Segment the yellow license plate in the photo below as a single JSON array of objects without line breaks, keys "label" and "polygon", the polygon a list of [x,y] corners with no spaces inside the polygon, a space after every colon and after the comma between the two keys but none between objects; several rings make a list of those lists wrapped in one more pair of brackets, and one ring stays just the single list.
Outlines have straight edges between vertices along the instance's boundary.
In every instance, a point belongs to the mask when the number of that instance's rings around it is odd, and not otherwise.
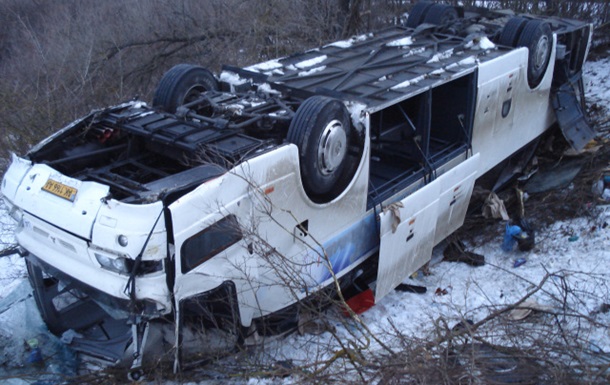
[{"label": "yellow license plate", "polygon": [[44,186],[42,188],[43,190],[60,197],[73,202],[77,193],[78,189],[63,184],[52,179],[48,179]]}]

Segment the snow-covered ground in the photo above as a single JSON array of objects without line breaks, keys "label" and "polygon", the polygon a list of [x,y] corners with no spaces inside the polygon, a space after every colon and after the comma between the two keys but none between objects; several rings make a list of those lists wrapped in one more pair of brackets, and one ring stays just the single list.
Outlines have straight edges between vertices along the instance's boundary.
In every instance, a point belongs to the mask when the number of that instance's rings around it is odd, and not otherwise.
[{"label": "snow-covered ground", "polygon": [[[442,318],[451,326],[467,319],[476,323],[500,308],[514,304],[535,288],[547,274],[552,276],[541,290],[530,298],[550,311],[560,309],[564,304],[559,301],[564,296],[558,281],[566,281],[572,292],[579,294],[566,300],[572,311],[584,314],[595,314],[603,303],[610,304],[610,210],[610,206],[599,207],[596,217],[575,219],[558,222],[536,233],[537,245],[532,251],[524,252],[517,250],[506,252],[501,249],[503,233],[500,226],[480,231],[497,232],[497,240],[477,245],[468,249],[485,256],[486,265],[479,267],[473,267],[463,263],[442,262],[443,243],[436,248],[431,262],[429,275],[418,273],[416,277],[409,278],[405,283],[427,287],[427,293],[419,294],[394,291],[360,316],[371,332],[381,338],[388,346],[393,347],[392,330],[398,330],[406,337],[423,337],[433,332],[438,319]],[[277,360],[292,360],[297,366],[311,361],[311,357],[329,356],[339,347],[328,332],[312,344],[312,337],[293,335],[265,347],[265,353]],[[343,335],[346,340],[353,339],[356,323],[337,314],[330,317],[339,335]],[[587,331],[591,342],[605,352],[610,352],[610,338],[607,327]],[[610,324],[610,313],[599,313],[597,321],[604,325]],[[514,261],[523,257],[527,263],[514,268]],[[478,244],[476,237],[472,244]]]},{"label": "snow-covered ground", "polygon": [[[504,223],[499,222],[492,228],[482,228],[481,232],[497,234],[491,242],[489,237],[469,239],[469,250],[485,256],[486,264],[480,267],[442,261],[443,244],[435,249],[428,276],[421,273],[408,279],[405,283],[427,287],[425,295],[395,291],[359,317],[372,334],[362,333],[362,328],[356,321],[344,317],[337,311],[329,310],[326,320],[334,327],[335,335],[328,331],[318,335],[296,333],[266,343],[255,360],[264,362],[291,361],[293,365],[300,366],[330,359],[340,347],[335,336],[354,343],[359,348],[371,342],[364,350],[373,351],[383,344],[396,350],[399,346],[394,331],[399,331],[406,337],[412,336],[420,338],[431,336],[441,319],[451,325],[467,319],[478,322],[503,306],[514,304],[535,288],[545,276],[551,276],[541,290],[530,297],[550,312],[568,307],[572,312],[589,315],[600,327],[589,326],[582,330],[582,336],[600,351],[610,352],[610,338],[607,327],[610,323],[610,312],[599,311],[602,304],[610,304],[610,206],[599,206],[593,216],[560,221],[546,228],[538,229],[536,247],[530,252],[512,251],[506,252],[501,249]],[[18,345],[31,338],[40,338],[39,321],[31,309],[23,304],[32,302],[23,290],[26,276],[23,260],[19,256],[0,257],[0,331],[3,353],[0,357],[0,381],[16,384],[29,383],[20,375],[12,379],[3,375],[3,367],[23,365],[27,367],[27,350]],[[605,59],[585,64],[585,84],[589,102],[598,104],[607,116],[610,106],[610,59]],[[12,243],[9,217],[4,210],[0,220],[3,232],[1,241],[4,245]],[[289,383],[300,383],[298,376],[279,379],[249,379],[248,384]],[[513,267],[517,258],[524,258],[526,263],[518,267]],[[380,341],[372,341],[370,335],[376,336]],[[334,364],[341,366],[341,359]]]},{"label": "snow-covered ground", "polygon": [[585,64],[584,78],[588,103],[598,102],[605,106],[607,113],[610,109],[608,104],[610,100],[610,80],[607,75],[610,71],[610,58],[606,57],[597,61],[590,61]]}]

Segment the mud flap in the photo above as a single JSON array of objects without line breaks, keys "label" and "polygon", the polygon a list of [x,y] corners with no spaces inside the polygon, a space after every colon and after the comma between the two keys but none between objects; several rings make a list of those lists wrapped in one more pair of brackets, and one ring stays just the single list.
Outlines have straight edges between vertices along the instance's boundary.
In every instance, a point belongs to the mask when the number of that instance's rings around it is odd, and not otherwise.
[{"label": "mud flap", "polygon": [[[569,80],[552,93],[552,104],[555,111],[557,120],[565,138],[575,150],[580,150],[597,135],[595,129],[591,128],[586,119],[584,113],[583,108],[579,101],[573,82]],[[581,92],[583,87],[582,83],[582,79],[578,79],[578,88]]]}]

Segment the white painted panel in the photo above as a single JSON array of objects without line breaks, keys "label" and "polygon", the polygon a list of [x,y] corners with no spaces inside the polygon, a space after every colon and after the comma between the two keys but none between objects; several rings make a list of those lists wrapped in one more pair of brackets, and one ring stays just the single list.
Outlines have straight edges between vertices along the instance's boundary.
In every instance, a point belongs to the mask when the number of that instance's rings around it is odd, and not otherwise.
[{"label": "white painted panel", "polygon": [[431,258],[438,212],[438,206],[441,182],[437,179],[399,202],[404,206],[394,210],[387,210],[380,214],[380,225],[381,239],[379,257],[379,264],[375,297],[376,302],[390,292],[406,278],[426,263]]},{"label": "white painted panel", "polygon": [[[167,254],[167,237],[164,218],[162,213],[163,205],[160,201],[149,204],[127,204],[113,199],[108,201],[100,207],[97,218],[93,226],[91,239],[93,244],[108,250],[112,250],[120,254],[126,254],[134,258],[143,251],[143,260],[158,260],[164,258]],[[128,242],[127,246],[119,246],[118,239],[119,234],[127,237]],[[145,251],[141,249],[146,245]]]},{"label": "white painted panel", "polygon": [[476,154],[439,177],[438,180],[441,186],[441,194],[439,200],[439,212],[435,236],[434,245],[436,245],[456,230],[463,224],[474,185],[476,175],[478,171],[479,161],[479,154]]},{"label": "white painted panel", "polygon": [[[492,60],[479,64],[477,106],[473,129],[472,148],[474,153],[480,153],[481,159],[477,177],[482,175],[541,134],[554,123],[555,118],[549,98],[555,62],[556,48],[556,36],[554,41],[548,68],[539,85],[531,90],[527,81],[528,50],[524,48],[517,49]],[[502,106],[507,100],[511,100],[511,107],[507,116],[502,116]]]},{"label": "white painted panel", "polygon": [[[109,187],[96,182],[82,181],[66,176],[43,164],[36,164],[30,168],[17,189],[13,203],[30,213],[62,229],[85,239],[90,239],[93,224],[99,209],[102,204],[102,199],[108,195]],[[67,186],[77,189],[77,193],[72,201],[63,198],[52,194],[42,189],[45,184],[50,178]]]}]

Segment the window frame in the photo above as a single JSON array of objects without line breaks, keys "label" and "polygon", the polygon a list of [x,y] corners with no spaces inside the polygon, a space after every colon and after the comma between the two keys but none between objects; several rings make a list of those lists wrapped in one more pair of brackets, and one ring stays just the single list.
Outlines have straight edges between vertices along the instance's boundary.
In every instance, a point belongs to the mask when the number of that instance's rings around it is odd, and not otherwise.
[{"label": "window frame", "polygon": [[[239,226],[237,218],[234,214],[230,214],[215,222],[201,231],[193,235],[183,242],[181,249],[181,270],[182,274],[186,274],[202,264],[206,262],[223,251],[234,245],[243,239],[243,234]],[[191,250],[187,250],[192,242],[203,242],[202,237],[213,235],[219,232],[227,232],[227,241],[219,245],[215,245],[208,240],[206,243],[210,243],[215,247],[208,250],[196,250],[196,254]]]}]

